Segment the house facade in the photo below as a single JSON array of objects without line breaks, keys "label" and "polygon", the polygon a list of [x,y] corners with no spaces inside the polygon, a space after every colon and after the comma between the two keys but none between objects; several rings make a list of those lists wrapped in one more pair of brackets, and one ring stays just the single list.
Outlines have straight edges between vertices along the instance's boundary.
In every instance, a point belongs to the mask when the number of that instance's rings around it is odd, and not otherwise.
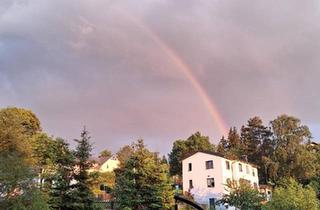
[{"label": "house facade", "polygon": [[[217,200],[221,199],[223,195],[228,193],[226,186],[228,180],[233,181],[238,181],[242,179],[250,183],[254,187],[258,189],[258,171],[256,167],[248,163],[236,160],[230,160],[217,153],[197,152],[183,160],[182,163],[183,191],[191,193],[197,203],[206,205],[211,209],[227,209],[224,206],[215,206],[214,204]],[[234,209],[233,207],[229,207],[228,209]]]},{"label": "house facade", "polygon": [[102,173],[115,171],[113,170],[119,167],[119,163],[120,163],[116,156],[114,155],[111,157],[103,163],[101,165],[99,171]]}]

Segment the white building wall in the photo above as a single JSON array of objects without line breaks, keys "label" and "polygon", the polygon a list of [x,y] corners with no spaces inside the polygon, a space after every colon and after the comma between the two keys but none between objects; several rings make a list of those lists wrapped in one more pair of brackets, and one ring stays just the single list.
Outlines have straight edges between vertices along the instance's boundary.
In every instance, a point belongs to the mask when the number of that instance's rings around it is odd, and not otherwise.
[{"label": "white building wall", "polygon": [[101,166],[99,171],[103,173],[108,172],[110,172],[115,171],[113,170],[119,167],[119,162],[118,160],[114,158],[112,158],[108,159],[105,163],[104,162]]},{"label": "white building wall", "polygon": [[[214,155],[200,152],[198,152],[182,161],[183,186],[183,190],[191,193],[194,197],[197,203],[209,205],[209,199],[214,198],[217,200],[221,198],[224,194],[228,193],[226,185],[228,179],[237,181],[241,178],[248,180],[253,186],[254,183],[258,184],[258,175],[257,168],[249,164],[243,162],[231,160],[226,159],[219,156]],[[207,178],[214,178],[215,182],[215,187],[211,188],[207,187]],[[206,161],[210,160],[214,161],[213,162],[213,169],[206,169]],[[189,180],[192,180],[193,184],[193,188],[189,190]],[[242,164],[242,172],[239,171],[239,163]],[[192,165],[192,170],[188,171],[190,162]],[[230,165],[230,169],[227,169],[227,161]],[[249,170],[247,174],[246,169],[247,165]],[[254,170],[255,177],[253,175],[252,170]],[[232,206],[227,209],[234,209]],[[224,209],[221,205],[219,209]]]},{"label": "white building wall", "polygon": [[[182,161],[183,167],[183,191],[187,191],[190,192],[198,203],[207,204],[210,198],[221,198],[222,194],[224,190],[223,182],[222,165],[221,157],[215,156],[209,154],[203,153],[197,153],[192,156]],[[211,188],[207,188],[207,178],[214,178],[215,183],[215,187]],[[206,169],[205,163],[210,160],[214,161],[213,162],[213,169]],[[194,188],[189,190],[189,180],[192,180]],[[192,170],[188,171],[189,166],[188,165],[190,162],[192,165]]]}]

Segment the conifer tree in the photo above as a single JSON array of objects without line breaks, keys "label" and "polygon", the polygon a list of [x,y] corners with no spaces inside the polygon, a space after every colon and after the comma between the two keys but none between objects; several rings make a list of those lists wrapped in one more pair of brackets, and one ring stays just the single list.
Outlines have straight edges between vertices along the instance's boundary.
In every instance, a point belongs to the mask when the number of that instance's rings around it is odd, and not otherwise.
[{"label": "conifer tree", "polygon": [[74,156],[71,150],[70,152],[69,146],[62,138],[56,138],[54,145],[54,152],[53,163],[55,167],[55,173],[53,173],[51,177],[48,178],[51,184],[49,192],[49,203],[51,208],[60,210],[61,209],[72,209],[73,203],[73,198],[71,195],[71,182],[73,179]]},{"label": "conifer tree", "polygon": [[243,154],[241,142],[240,137],[236,128],[237,127],[231,127],[229,131],[227,141],[228,148],[225,154],[226,157],[230,159],[240,159]]},{"label": "conifer tree", "polygon": [[221,155],[225,155],[227,152],[229,148],[229,145],[227,139],[226,140],[224,136],[223,135],[217,147],[217,152],[223,154]]},{"label": "conifer tree", "polygon": [[171,207],[173,199],[173,191],[168,176],[168,165],[164,163],[161,163],[161,159],[155,154],[146,149],[142,140],[140,140],[133,145],[133,153],[126,162],[124,166],[116,170],[116,181],[114,193],[116,200],[116,207],[120,209],[124,209],[128,208],[133,209],[168,209]]},{"label": "conifer tree", "polygon": [[73,187],[72,195],[74,200],[73,204],[73,208],[81,210],[88,210],[93,209],[93,195],[91,191],[89,182],[90,178],[88,170],[89,170],[92,164],[90,160],[92,148],[90,141],[90,137],[88,131],[84,128],[81,134],[81,140],[75,139],[78,144],[74,153],[75,158],[76,160],[74,176],[74,180],[75,184],[71,187]]},{"label": "conifer tree", "polygon": [[260,182],[265,183],[269,180],[268,175],[268,167],[266,167],[269,163],[273,150],[272,136],[272,132],[270,128],[264,126],[262,120],[258,117],[254,117],[249,119],[246,126],[242,126],[241,131],[241,141],[243,150],[243,154],[247,156],[249,162],[260,166],[259,171],[259,178]]}]

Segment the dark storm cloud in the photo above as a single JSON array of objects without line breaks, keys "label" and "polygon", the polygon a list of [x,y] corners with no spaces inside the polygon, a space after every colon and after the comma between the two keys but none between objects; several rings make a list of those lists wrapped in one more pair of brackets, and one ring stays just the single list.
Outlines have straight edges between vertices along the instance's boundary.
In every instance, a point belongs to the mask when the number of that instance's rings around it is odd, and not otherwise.
[{"label": "dark storm cloud", "polygon": [[[141,26],[137,25],[136,20],[155,33],[176,52],[190,67],[219,109],[229,126],[243,124],[252,115],[260,115],[267,121],[284,112],[295,115],[314,128],[319,127],[320,112],[316,109],[320,106],[320,98],[318,78],[320,77],[320,30],[319,26],[320,4],[316,1],[209,1],[159,1],[98,1],[73,0],[67,1],[27,0],[5,1],[0,2],[0,106],[22,106],[32,109],[41,119],[44,129],[53,134],[71,139],[77,137],[82,126],[86,123],[96,142],[96,152],[106,147],[115,151],[122,145],[141,137],[154,149],[164,152],[169,150],[172,140],[185,137],[198,129],[216,141],[220,134],[195,90],[168,57]],[[314,129],[314,135],[319,137],[319,132]]]}]

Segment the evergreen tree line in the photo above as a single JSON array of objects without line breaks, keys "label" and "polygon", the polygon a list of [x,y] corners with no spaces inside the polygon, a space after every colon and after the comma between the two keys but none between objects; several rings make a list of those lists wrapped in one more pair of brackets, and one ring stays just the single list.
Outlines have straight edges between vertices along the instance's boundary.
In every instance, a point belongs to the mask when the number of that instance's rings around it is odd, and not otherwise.
[{"label": "evergreen tree line", "polygon": [[[201,151],[217,152],[229,159],[236,159],[249,162],[258,166],[259,178],[260,184],[269,184],[276,186],[285,178],[291,177],[298,182],[304,185],[311,183],[319,186],[320,168],[320,147],[312,142],[312,136],[310,130],[306,125],[302,125],[300,120],[292,116],[282,115],[271,121],[268,125],[264,125],[260,117],[254,117],[248,120],[247,124],[242,126],[239,130],[235,127],[231,127],[227,137],[223,136],[217,145],[210,143],[209,138],[202,135],[198,132],[192,135],[187,140],[178,140],[174,142],[172,150],[169,154],[170,172],[172,176],[177,175],[181,177],[182,170],[181,167],[181,162],[183,158],[194,152]],[[318,194],[320,189],[318,186],[317,188]]]},{"label": "evergreen tree line", "polygon": [[[120,166],[116,171],[103,174],[96,172],[90,172],[95,161],[91,157],[92,146],[88,131],[83,129],[80,140],[75,138],[76,148],[72,150],[64,139],[51,137],[42,131],[39,119],[29,110],[17,108],[0,109],[0,209],[9,210],[82,210],[105,209],[105,207],[96,204],[93,192],[98,191],[100,184],[108,184],[109,193],[114,197],[114,209],[169,209],[173,204],[173,193],[169,176],[169,166],[166,161],[157,154],[148,150],[141,139],[131,145],[126,145],[116,154],[120,162]],[[101,158],[109,158],[113,154],[105,149],[101,154]]]},{"label": "evergreen tree line", "polygon": [[[231,128],[227,137],[222,137],[218,145],[212,144],[207,136],[203,136],[198,131],[186,139],[174,141],[168,163],[165,157],[160,158],[158,154],[147,149],[142,140],[123,146],[116,155],[120,163],[119,168],[111,173],[102,174],[89,172],[94,162],[91,158],[92,145],[88,131],[83,129],[80,138],[75,140],[76,145],[75,149],[71,149],[68,143],[64,139],[51,137],[42,131],[39,119],[29,110],[17,108],[0,109],[0,209],[9,210],[39,210],[45,209],[70,210],[99,209],[94,200],[94,192],[101,191],[98,186],[102,183],[108,185],[108,192],[112,195],[115,209],[170,209],[173,204],[173,179],[177,180],[181,179],[181,162],[183,158],[197,151],[219,152],[229,159],[240,159],[258,165],[260,184],[268,183],[276,187],[276,200],[282,201],[283,192],[289,191],[294,195],[299,195],[300,205],[305,197],[312,197],[311,191],[315,190],[319,196],[320,182],[320,151],[319,146],[311,142],[312,136],[307,126],[301,124],[300,120],[292,116],[282,115],[271,121],[268,125],[264,125],[260,117],[254,117],[238,130],[234,127]],[[235,188],[235,196],[231,192],[229,197],[224,198],[229,202],[241,206],[261,207],[259,203],[242,203],[249,199],[239,198],[239,194],[255,199],[255,192]],[[107,150],[101,151],[101,157],[108,158],[113,154]],[[289,185],[283,185],[283,179],[290,177]],[[276,209],[278,204],[271,202],[268,207]],[[292,209],[291,204],[288,200],[287,209]],[[294,192],[304,190],[306,194]]]}]

